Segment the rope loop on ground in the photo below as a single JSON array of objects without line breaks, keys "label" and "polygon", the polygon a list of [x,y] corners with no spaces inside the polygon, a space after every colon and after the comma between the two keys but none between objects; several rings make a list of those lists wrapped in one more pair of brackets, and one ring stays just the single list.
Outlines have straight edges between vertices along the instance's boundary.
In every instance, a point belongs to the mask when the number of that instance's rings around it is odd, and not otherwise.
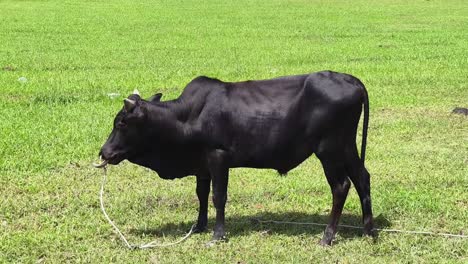
[{"label": "rope loop on ground", "polygon": [[132,250],[135,249],[144,249],[158,247],[167,247],[172,246],[178,244],[182,242],[192,235],[195,227],[195,223],[191,228],[189,232],[182,238],[174,242],[169,243],[161,244],[156,240],[145,244],[137,245],[130,244],[124,235],[110,218],[105,209],[104,202],[104,188],[106,183],[107,177],[107,167],[105,166],[101,168],[103,168],[103,178],[101,184],[99,199],[100,199],[100,207],[106,219],[120,237],[127,247]]}]

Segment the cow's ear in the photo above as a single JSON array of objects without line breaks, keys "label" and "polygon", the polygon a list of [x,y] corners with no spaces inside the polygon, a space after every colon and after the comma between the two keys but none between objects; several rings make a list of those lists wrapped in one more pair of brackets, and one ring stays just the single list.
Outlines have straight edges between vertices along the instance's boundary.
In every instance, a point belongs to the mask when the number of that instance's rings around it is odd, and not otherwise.
[{"label": "cow's ear", "polygon": [[162,93],[158,93],[149,98],[149,101],[152,102],[160,102],[160,101],[162,97]]},{"label": "cow's ear", "polygon": [[126,112],[131,112],[136,106],[136,101],[135,101],[131,99],[126,98],[125,100],[124,98],[124,108]]}]

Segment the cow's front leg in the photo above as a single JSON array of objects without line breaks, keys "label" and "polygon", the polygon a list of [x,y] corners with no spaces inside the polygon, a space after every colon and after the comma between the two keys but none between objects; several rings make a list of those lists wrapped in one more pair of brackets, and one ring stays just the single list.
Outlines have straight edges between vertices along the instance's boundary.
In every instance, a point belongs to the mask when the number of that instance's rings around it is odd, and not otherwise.
[{"label": "cow's front leg", "polygon": [[219,175],[219,179],[213,180],[213,202],[216,209],[216,222],[214,227],[213,240],[226,240],[225,231],[225,206],[227,199],[227,191],[228,177],[228,173],[224,173],[226,174]]},{"label": "cow's front leg", "polygon": [[198,217],[197,224],[194,230],[195,233],[200,233],[206,230],[208,218],[207,219],[208,207],[208,201],[210,189],[210,179],[209,175],[203,175],[201,176],[197,175],[197,182],[196,191],[199,202],[199,213]]},{"label": "cow's front leg", "polygon": [[208,163],[212,181],[213,187],[213,202],[216,209],[216,221],[212,240],[215,241],[222,240],[226,240],[225,231],[225,206],[227,199],[227,193],[228,179],[229,169],[226,165],[225,152],[221,150],[215,150],[209,157]]}]

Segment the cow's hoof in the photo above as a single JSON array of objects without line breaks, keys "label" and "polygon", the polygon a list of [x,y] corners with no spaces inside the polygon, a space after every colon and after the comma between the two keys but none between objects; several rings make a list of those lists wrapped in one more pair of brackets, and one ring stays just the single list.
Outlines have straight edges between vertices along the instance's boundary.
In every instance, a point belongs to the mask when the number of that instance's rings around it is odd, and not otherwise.
[{"label": "cow's hoof", "polygon": [[323,239],[322,238],[319,242],[319,246],[320,245],[324,247],[330,247],[331,245],[332,240],[331,242],[331,240]]},{"label": "cow's hoof", "polygon": [[374,237],[375,235],[373,231],[364,231],[363,234],[364,237]]},{"label": "cow's hoof", "polygon": [[224,228],[216,228],[215,226],[212,238],[212,240],[227,240],[226,235]]},{"label": "cow's hoof", "polygon": [[365,228],[363,232],[363,236],[367,236],[375,238],[377,237],[377,231],[372,228]]},{"label": "cow's hoof", "polygon": [[217,234],[213,235],[212,240],[212,241],[216,241],[227,242],[228,240],[228,239],[224,234],[222,235],[215,235]]},{"label": "cow's hoof", "polygon": [[378,237],[379,235],[377,231],[376,230],[373,230],[369,231],[364,231],[363,236],[363,238],[368,239],[369,239],[375,243],[378,241]]},{"label": "cow's hoof", "polygon": [[215,245],[220,243],[224,243],[228,242],[228,238],[225,236],[224,236],[220,238],[214,238],[210,241],[205,244],[206,247],[211,247],[215,246]]},{"label": "cow's hoof", "polygon": [[207,230],[206,226],[195,226],[192,232],[195,233],[202,233],[206,231]]},{"label": "cow's hoof", "polygon": [[319,244],[323,246],[331,246],[333,240],[335,236],[335,232],[331,229],[327,227],[325,230],[321,240],[320,240]]}]

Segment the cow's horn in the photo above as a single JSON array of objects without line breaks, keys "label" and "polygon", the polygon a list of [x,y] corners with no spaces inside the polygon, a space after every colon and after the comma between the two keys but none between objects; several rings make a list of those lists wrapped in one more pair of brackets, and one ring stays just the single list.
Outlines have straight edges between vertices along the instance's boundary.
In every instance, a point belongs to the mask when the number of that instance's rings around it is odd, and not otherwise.
[{"label": "cow's horn", "polygon": [[133,94],[138,95],[140,95],[139,91],[136,89],[134,89]]},{"label": "cow's horn", "polygon": [[134,107],[135,109],[136,102],[133,100],[127,98],[125,99],[124,100],[124,106],[126,111],[131,111]]}]

